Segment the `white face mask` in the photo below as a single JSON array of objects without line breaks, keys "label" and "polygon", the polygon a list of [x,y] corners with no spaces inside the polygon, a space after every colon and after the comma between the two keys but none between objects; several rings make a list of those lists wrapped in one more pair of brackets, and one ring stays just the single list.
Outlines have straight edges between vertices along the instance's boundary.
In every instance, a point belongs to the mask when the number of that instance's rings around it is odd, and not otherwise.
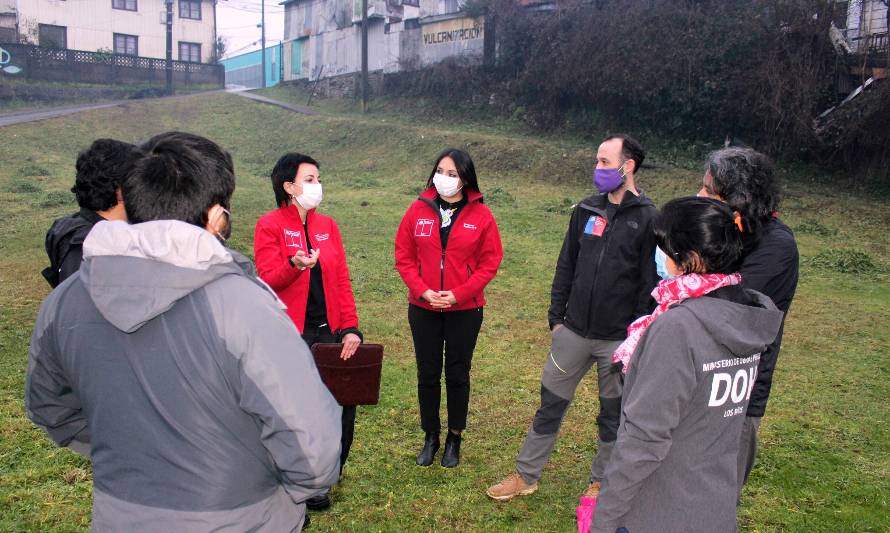
[{"label": "white face mask", "polygon": [[439,195],[443,197],[454,197],[462,188],[462,183],[459,177],[452,177],[442,174],[436,173],[433,178],[433,183]]},{"label": "white face mask", "polygon": [[292,196],[296,202],[305,209],[310,210],[316,208],[321,202],[323,198],[323,191],[321,183],[302,183],[303,193],[299,196]]}]

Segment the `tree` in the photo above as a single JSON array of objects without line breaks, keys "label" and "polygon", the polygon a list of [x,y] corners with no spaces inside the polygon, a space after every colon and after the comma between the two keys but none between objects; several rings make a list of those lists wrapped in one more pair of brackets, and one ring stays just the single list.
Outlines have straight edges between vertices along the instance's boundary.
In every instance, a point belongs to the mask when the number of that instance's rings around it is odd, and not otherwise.
[{"label": "tree", "polygon": [[227,51],[228,45],[228,40],[223,36],[218,36],[214,44],[213,49],[210,60],[211,63],[218,63],[225,55]]}]

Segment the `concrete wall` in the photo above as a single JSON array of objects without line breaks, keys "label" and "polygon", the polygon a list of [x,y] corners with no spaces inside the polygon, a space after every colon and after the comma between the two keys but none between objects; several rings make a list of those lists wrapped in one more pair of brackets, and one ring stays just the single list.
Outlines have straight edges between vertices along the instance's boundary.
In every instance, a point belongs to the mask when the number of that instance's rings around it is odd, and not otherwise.
[{"label": "concrete wall", "polygon": [[483,54],[484,32],[484,20],[466,17],[443,19],[438,17],[425,20],[421,19],[420,36],[419,40],[421,64],[424,66],[436,63],[448,58],[460,58],[467,61],[481,61]]},{"label": "concrete wall", "polygon": [[[138,55],[143,57],[164,58],[166,54],[166,29],[163,16],[165,9],[164,0],[137,0],[137,11],[112,9],[112,0],[19,0],[19,33],[31,36],[36,41],[38,24],[49,24],[67,27],[67,48],[76,50],[95,51],[102,49],[113,49],[113,34],[117,33],[138,36]],[[178,42],[201,43],[202,62],[209,62],[212,56],[215,36],[214,23],[214,0],[202,0],[201,20],[179,18],[179,1],[174,1],[173,16],[174,59],[178,59]]]},{"label": "concrete wall", "polygon": [[419,0],[419,5],[420,11],[419,16],[423,18],[440,15],[456,13],[460,10],[460,0]]},{"label": "concrete wall", "polygon": [[[300,57],[295,57],[293,41],[284,42],[284,80],[301,79],[314,79],[321,72],[324,77],[337,76],[361,71],[361,26],[351,24],[343,29],[314,34],[299,40]],[[377,18],[369,19],[368,36],[369,47],[368,58],[369,71],[383,70],[390,59],[390,50],[387,37],[384,32],[384,20]],[[294,61],[300,62],[297,68]]]},{"label": "concrete wall", "polygon": [[284,42],[299,38],[347,28],[351,26],[354,12],[353,0],[296,0],[285,5],[285,17]]},{"label": "concrete wall", "polygon": [[[470,61],[481,61],[483,54],[484,20],[464,17],[458,12],[440,14],[442,10],[458,9],[456,2],[422,0],[418,6],[391,6],[385,17],[373,16],[368,18],[368,70],[391,73],[415,69],[455,57]],[[324,77],[341,76],[358,72],[361,68],[361,23],[351,23],[350,13],[360,17],[360,12],[350,11],[359,0],[298,0],[285,4],[284,80],[313,79],[320,75]],[[432,12],[436,15],[420,18],[422,14]]]}]

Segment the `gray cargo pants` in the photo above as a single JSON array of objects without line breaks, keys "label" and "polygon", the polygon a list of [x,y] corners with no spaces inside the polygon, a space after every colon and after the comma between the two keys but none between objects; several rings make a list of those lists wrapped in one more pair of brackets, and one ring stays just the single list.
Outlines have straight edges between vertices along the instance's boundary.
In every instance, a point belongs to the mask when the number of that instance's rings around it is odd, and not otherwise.
[{"label": "gray cargo pants", "polygon": [[517,470],[526,482],[533,483],[539,479],[544,466],[552,453],[563,417],[573,398],[578,384],[596,362],[599,388],[600,411],[597,420],[599,439],[598,449],[591,468],[591,481],[601,481],[617,436],[620,414],[622,383],[620,372],[613,372],[611,357],[622,341],[587,339],[562,326],[552,334],[551,350],[544,365],[541,387],[541,403],[517,458]]}]

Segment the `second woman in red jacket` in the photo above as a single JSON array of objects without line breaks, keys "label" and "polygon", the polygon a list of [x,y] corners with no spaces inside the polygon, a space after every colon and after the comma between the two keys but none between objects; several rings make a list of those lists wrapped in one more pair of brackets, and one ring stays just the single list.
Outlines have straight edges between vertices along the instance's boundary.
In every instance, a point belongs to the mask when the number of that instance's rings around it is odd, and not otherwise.
[{"label": "second woman in red jacket", "polygon": [[[271,174],[272,186],[278,208],[260,218],[255,226],[254,245],[255,260],[259,277],[270,286],[287,306],[287,312],[307,344],[343,342],[342,359],[349,359],[362,341],[343,243],[335,219],[315,212],[322,199],[322,186],[319,180],[319,164],[309,156],[290,152],[280,158]],[[347,459],[353,438],[356,406],[342,406],[341,472]],[[315,511],[330,505],[328,494],[307,499],[307,506]]]},{"label": "second woman in red jacket", "polygon": [[472,158],[462,150],[448,149],[440,154],[427,181],[427,187],[408,209],[398,229],[395,245],[396,267],[409,291],[409,319],[416,354],[421,425],[426,434],[424,446],[416,461],[419,466],[431,465],[440,445],[440,407],[443,354],[447,396],[448,430],[441,465],[454,468],[459,463],[461,432],[465,429],[469,402],[471,360],[483,318],[484,288],[495,276],[503,256],[502,247],[496,221],[482,199]]}]

